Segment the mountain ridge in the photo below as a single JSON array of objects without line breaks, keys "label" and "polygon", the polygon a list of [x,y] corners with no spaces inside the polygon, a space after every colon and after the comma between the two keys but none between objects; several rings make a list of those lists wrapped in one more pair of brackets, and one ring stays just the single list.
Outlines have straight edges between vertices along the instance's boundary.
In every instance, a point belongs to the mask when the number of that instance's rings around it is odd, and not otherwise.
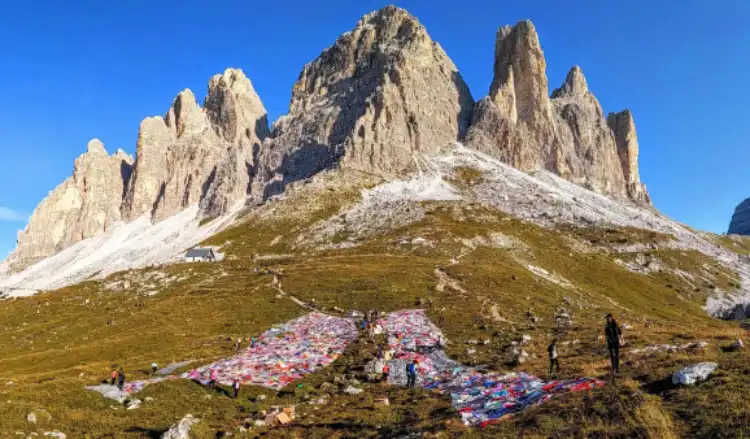
[{"label": "mountain ridge", "polygon": [[[589,91],[580,67],[574,66],[560,89],[548,90],[544,55],[534,25],[527,20],[499,29],[496,41],[494,76],[488,95],[476,103],[455,65],[414,16],[392,5],[368,14],[303,69],[293,89],[289,111],[268,127],[267,113],[250,80],[239,69],[230,69],[211,78],[203,108],[190,90],[179,92],[165,116],[146,117],[140,125],[135,160],[118,175],[111,171],[102,186],[123,187],[119,213],[82,210],[82,204],[103,204],[95,190],[92,200],[66,205],[67,199],[88,196],[85,188],[57,188],[37,207],[7,263],[16,272],[97,233],[103,233],[118,222],[131,222],[144,215],[154,222],[162,221],[197,203],[201,217],[218,217],[229,211],[235,202],[248,197],[258,203],[283,192],[289,183],[309,178],[326,169],[348,169],[393,178],[415,170],[415,154],[435,152],[457,140],[527,172],[545,168],[575,183],[625,202],[651,206],[648,194],[638,175],[638,145],[633,118],[629,111],[605,116],[597,100]],[[46,236],[37,231],[52,223],[65,223],[64,231]],[[106,202],[115,205],[117,198],[111,193]],[[79,170],[79,181],[88,180]]]}]

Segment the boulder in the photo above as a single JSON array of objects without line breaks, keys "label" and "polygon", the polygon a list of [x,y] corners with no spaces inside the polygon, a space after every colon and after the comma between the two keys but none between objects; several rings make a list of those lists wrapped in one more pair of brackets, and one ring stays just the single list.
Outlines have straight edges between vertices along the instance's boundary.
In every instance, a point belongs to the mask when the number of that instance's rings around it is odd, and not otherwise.
[{"label": "boulder", "polygon": [[162,435],[162,439],[191,439],[190,431],[194,425],[198,423],[200,420],[194,417],[190,413],[177,423],[171,426],[169,430]]}]

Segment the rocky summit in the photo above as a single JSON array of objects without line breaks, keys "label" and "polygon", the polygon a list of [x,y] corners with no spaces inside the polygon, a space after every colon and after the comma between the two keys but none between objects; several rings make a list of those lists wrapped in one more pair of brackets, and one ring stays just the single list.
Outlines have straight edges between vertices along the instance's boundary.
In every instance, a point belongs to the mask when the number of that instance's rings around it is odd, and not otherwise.
[{"label": "rocky summit", "polygon": [[436,151],[463,138],[470,124],[473,100],[455,65],[439,45],[431,39],[426,30],[415,18],[402,9],[390,6],[361,18],[353,30],[344,34],[314,61],[305,66],[293,89],[290,112],[275,123],[271,138],[263,145],[259,184],[264,187],[263,196],[280,192],[288,183],[309,177],[320,171],[337,167],[390,176],[414,167],[414,153]]},{"label": "rocky summit", "polygon": [[728,231],[728,234],[743,235],[750,235],[750,197],[737,206],[731,220]]},{"label": "rocky summit", "polygon": [[571,69],[561,87],[549,95],[545,58],[534,25],[529,21],[522,21],[512,27],[502,27],[497,34],[494,71],[494,76],[489,95],[478,102],[474,111],[473,121],[466,140],[467,146],[482,151],[524,171],[547,169],[577,184],[616,199],[634,202],[640,205],[650,205],[650,199],[638,173],[638,145],[634,121],[628,110],[605,117],[597,99],[589,90],[582,69],[576,65]]},{"label": "rocky summit", "polygon": [[107,158],[98,140],[77,160],[74,175],[55,190],[38,206],[8,262],[12,270],[21,269],[122,222],[131,222],[143,216],[156,223],[197,204],[203,217],[217,217],[248,196],[260,204],[273,195],[284,192],[287,185],[333,169],[391,178],[416,169],[416,155],[433,153],[458,142],[526,172],[547,170],[583,187],[624,202],[648,206],[651,201],[638,173],[638,143],[633,116],[627,110],[605,116],[578,65],[572,68],[561,87],[549,94],[545,57],[536,31],[530,20],[503,27],[497,33],[493,79],[488,96],[475,103],[455,64],[413,15],[391,5],[366,16],[303,69],[292,91],[290,110],[269,128],[265,109],[250,80],[240,70],[230,69],[211,78],[202,108],[190,90],[180,91],[166,115],[145,118],[140,125],[134,161],[122,154]]}]

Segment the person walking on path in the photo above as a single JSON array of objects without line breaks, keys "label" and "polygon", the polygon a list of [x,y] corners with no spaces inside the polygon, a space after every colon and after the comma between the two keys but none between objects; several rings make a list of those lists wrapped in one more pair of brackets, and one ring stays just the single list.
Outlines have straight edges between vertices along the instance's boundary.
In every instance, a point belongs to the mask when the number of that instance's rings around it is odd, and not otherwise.
[{"label": "person walking on path", "polygon": [[238,337],[236,341],[236,353],[239,353],[241,347],[242,339],[241,337]]},{"label": "person walking on path", "polygon": [[390,367],[388,363],[385,363],[382,369],[382,381],[386,383],[388,382],[388,379],[390,371]]},{"label": "person walking on path", "polygon": [[122,368],[120,368],[118,373],[117,382],[117,386],[120,391],[123,391],[125,380],[125,376],[124,372]]},{"label": "person walking on path", "polygon": [[156,362],[152,362],[151,366],[152,370],[152,375],[155,375],[158,369],[158,366]]},{"label": "person walking on path", "polygon": [[557,373],[559,373],[560,369],[559,365],[557,345],[557,339],[555,338],[548,347],[549,361],[550,366],[549,367],[549,375],[552,376],[553,372],[553,368],[555,368]]},{"label": "person walking on path", "polygon": [[621,344],[621,330],[612,314],[607,314],[606,319],[605,332],[605,336],[608,348],[611,363],[612,375],[619,373],[619,351]]},{"label": "person walking on path", "polygon": [[408,363],[406,367],[407,371],[407,388],[413,388],[416,386],[417,374],[417,366],[418,362],[415,358],[412,363]]},{"label": "person walking on path", "polygon": [[238,379],[235,378],[233,381],[232,388],[233,386],[233,395],[234,399],[237,399],[238,397],[240,387],[240,383]]},{"label": "person walking on path", "polygon": [[215,370],[216,369],[211,369],[209,375],[209,382],[208,384],[209,388],[214,389],[217,379],[217,374]]},{"label": "person walking on path", "polygon": [[382,344],[378,344],[377,349],[377,358],[379,359],[383,359],[383,346]]}]

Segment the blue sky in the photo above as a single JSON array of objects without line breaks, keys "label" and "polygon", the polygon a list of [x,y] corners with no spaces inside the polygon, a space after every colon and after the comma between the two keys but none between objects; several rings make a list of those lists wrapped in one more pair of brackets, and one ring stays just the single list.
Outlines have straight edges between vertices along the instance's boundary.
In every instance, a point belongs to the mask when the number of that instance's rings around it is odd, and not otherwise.
[{"label": "blue sky", "polygon": [[[140,119],[165,113],[177,92],[190,87],[202,100],[209,77],[231,66],[242,68],[253,82],[273,120],[287,111],[291,88],[303,67],[366,13],[387,3],[367,0],[289,1],[270,2],[240,1],[50,1],[6,2],[0,15],[0,153],[0,258],[14,246],[16,230],[23,227],[23,220],[46,194],[71,174],[74,159],[84,151],[89,138],[99,137],[111,153],[119,147],[133,153]],[[535,1],[418,1],[394,2],[418,17],[457,65],[477,100],[487,93],[492,76],[494,38],[497,27],[528,18],[535,23],[545,52],[551,89],[559,85],[572,65],[579,64],[606,112],[630,108],[635,116],[641,149],[641,174],[659,210],[696,228],[724,232],[735,205],[750,194],[750,156],[746,125],[750,115],[744,88],[750,63],[750,3],[744,0],[694,1],[631,0],[625,8],[621,2],[586,0],[571,2]]]}]

